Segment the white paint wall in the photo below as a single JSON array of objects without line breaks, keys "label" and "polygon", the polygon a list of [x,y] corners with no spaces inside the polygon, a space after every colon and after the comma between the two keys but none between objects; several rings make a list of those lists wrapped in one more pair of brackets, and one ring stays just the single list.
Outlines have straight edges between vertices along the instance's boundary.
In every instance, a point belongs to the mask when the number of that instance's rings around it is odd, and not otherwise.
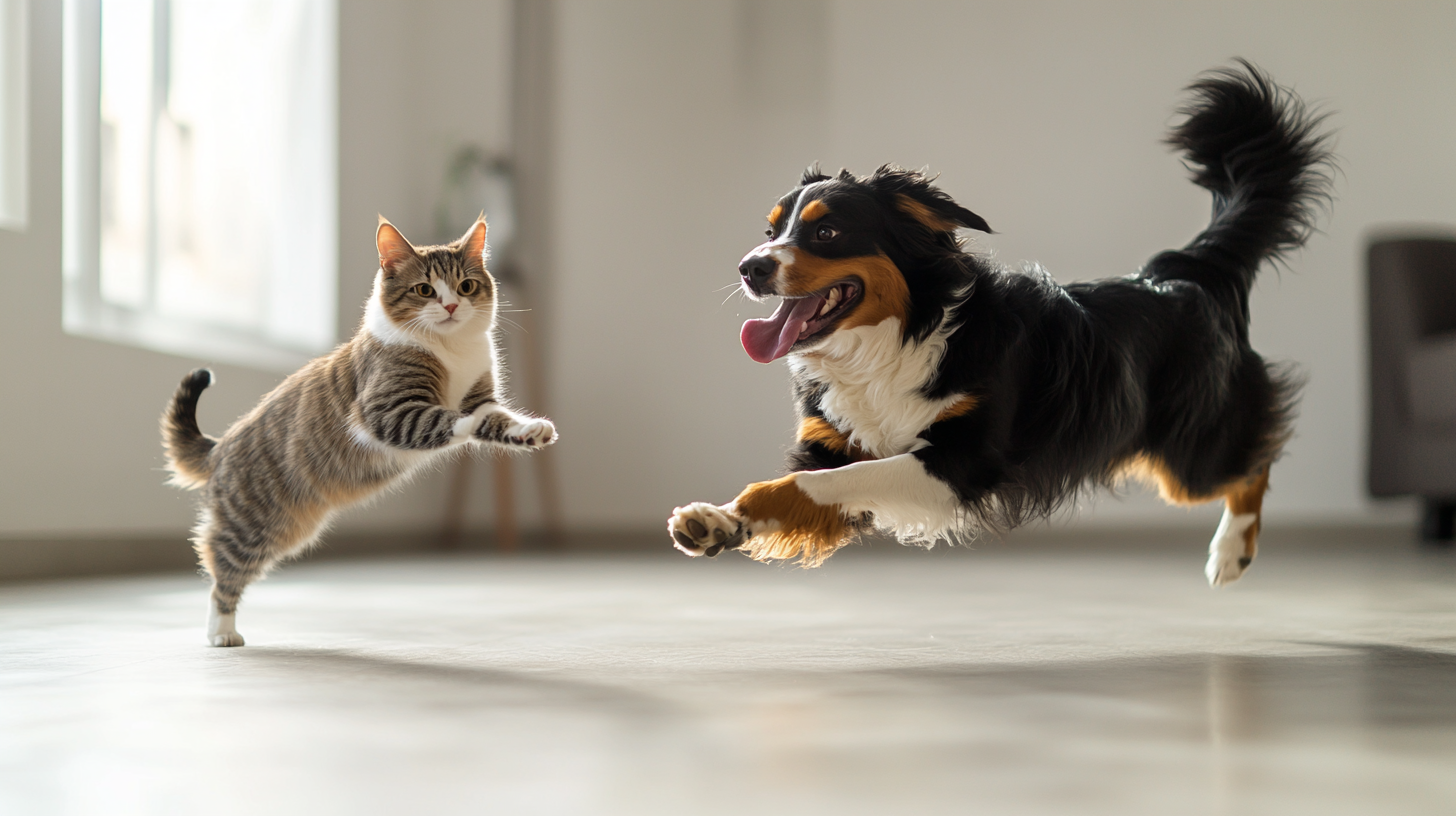
[{"label": "white paint wall", "polygon": [[[1256,341],[1269,356],[1298,360],[1312,375],[1298,438],[1276,472],[1269,515],[1294,520],[1364,519],[1380,511],[1363,498],[1363,241],[1369,228],[1390,222],[1456,223],[1455,7],[1448,3],[983,3],[715,0],[702,2],[559,0],[555,275],[540,314],[548,323],[567,521],[577,529],[656,529],[675,503],[731,497],[745,482],[776,474],[793,425],[783,368],[752,363],[737,344],[738,324],[767,310],[728,296],[738,258],[759,240],[764,212],[811,159],[864,172],[886,160],[938,170],[943,186],[1002,232],[984,243],[1006,260],[1036,259],[1065,280],[1123,272],[1197,231],[1208,205],[1158,143],[1182,85],[1200,70],[1245,54],[1335,113],[1344,165],[1334,217],[1288,273],[1266,276],[1254,300]],[[59,3],[32,3],[31,227],[24,233],[0,232],[0,379],[0,536],[181,533],[192,517],[189,497],[163,485],[155,418],[181,373],[200,362],[64,336],[60,330]],[[445,155],[460,138],[504,145],[505,3],[349,0],[341,4],[341,331],[351,332],[375,265],[371,241],[376,211],[423,240]],[[345,529],[417,529],[438,524],[444,480],[435,476],[343,520]],[[220,382],[202,401],[203,426],[220,430],[278,378],[221,365]],[[1117,523],[1175,522],[1188,517],[1141,500],[1100,504],[1097,518]],[[490,517],[482,478],[473,521]]]}]

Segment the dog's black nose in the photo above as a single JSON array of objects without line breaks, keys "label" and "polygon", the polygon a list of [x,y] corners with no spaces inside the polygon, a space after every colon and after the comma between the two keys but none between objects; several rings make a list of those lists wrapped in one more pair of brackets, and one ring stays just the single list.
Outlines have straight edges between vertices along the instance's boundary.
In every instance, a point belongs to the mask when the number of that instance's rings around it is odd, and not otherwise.
[{"label": "dog's black nose", "polygon": [[775,272],[778,266],[778,261],[765,255],[756,255],[745,259],[740,263],[739,270],[744,280],[751,285],[760,285],[767,281]]}]

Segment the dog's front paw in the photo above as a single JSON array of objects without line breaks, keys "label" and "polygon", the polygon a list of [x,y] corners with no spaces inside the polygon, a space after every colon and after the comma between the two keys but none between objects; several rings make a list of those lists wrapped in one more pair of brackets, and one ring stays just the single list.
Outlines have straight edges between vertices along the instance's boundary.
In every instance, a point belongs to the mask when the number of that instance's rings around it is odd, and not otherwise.
[{"label": "dog's front paw", "polygon": [[668,521],[668,530],[675,543],[675,547],[690,556],[715,556],[724,549],[740,546],[745,536],[746,524],[730,509],[703,502],[696,502],[676,509]]}]

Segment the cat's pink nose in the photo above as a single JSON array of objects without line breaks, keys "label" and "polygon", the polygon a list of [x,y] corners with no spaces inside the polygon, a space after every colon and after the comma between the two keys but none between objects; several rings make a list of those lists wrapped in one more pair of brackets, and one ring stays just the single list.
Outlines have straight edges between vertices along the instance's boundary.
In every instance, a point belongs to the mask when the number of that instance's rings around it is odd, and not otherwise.
[{"label": "cat's pink nose", "polygon": [[445,304],[444,307],[447,312],[452,315],[457,308],[458,304]]}]

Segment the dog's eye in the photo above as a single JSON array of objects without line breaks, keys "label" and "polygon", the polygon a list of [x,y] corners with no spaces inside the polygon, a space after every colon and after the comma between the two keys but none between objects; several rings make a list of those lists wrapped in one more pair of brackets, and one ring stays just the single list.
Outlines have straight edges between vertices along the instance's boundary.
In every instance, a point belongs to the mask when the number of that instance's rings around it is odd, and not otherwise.
[{"label": "dog's eye", "polygon": [[480,285],[478,281],[473,279],[467,279],[460,284],[459,289],[460,294],[464,296],[473,296],[479,289]]},{"label": "dog's eye", "polygon": [[431,285],[426,283],[421,283],[412,287],[412,291],[418,296],[425,298],[430,298],[435,296],[435,291]]},{"label": "dog's eye", "polygon": [[821,225],[817,230],[815,234],[816,239],[822,241],[827,241],[832,239],[838,235],[838,231],[827,225]]}]

